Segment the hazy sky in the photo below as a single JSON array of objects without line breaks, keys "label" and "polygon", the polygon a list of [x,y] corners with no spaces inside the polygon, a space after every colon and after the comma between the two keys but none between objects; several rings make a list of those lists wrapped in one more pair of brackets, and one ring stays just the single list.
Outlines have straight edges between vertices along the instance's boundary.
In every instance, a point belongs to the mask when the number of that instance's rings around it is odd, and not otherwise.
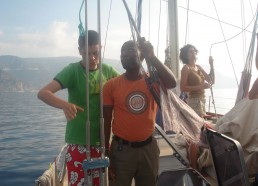
[{"label": "hazy sky", "polygon": [[[199,51],[197,64],[208,65],[208,60],[210,53],[213,56],[216,70],[231,77],[234,77],[233,65],[239,81],[250,43],[251,35],[254,23],[253,19],[255,14],[258,0],[197,0],[189,1],[189,9],[192,11],[187,11],[187,0],[178,1],[179,49],[186,43],[194,44]],[[76,0],[1,0],[0,7],[0,55],[15,55],[21,57],[42,57],[65,56],[79,56],[77,48],[77,40],[79,33],[78,27],[79,23],[79,11],[82,1]],[[125,8],[121,0],[113,0],[112,3],[108,30],[106,39],[106,33],[110,4],[111,0],[101,0],[101,21],[102,43],[105,48],[104,56],[107,58],[119,59],[121,45],[130,38],[130,28]],[[166,47],[167,30],[167,2],[163,0],[144,0],[143,6],[142,29],[142,36],[151,41],[155,47],[156,53],[161,60],[164,60],[164,51]],[[88,0],[88,28],[97,30],[97,0]],[[211,50],[212,44],[219,42],[239,34],[244,26],[249,30],[227,42],[228,49],[224,43],[213,45]],[[136,5],[135,0],[126,0],[133,15],[135,15],[135,9]],[[85,16],[83,7],[81,18],[84,24]],[[218,19],[222,21],[221,24],[213,19]],[[255,68],[253,74],[258,74]],[[188,16],[188,28],[186,25]]]}]

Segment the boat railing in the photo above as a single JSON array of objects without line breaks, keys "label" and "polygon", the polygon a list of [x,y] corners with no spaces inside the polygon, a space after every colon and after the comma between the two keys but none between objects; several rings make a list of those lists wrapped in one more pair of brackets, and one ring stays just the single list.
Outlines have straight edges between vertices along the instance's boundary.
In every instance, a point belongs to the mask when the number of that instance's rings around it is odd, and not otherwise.
[{"label": "boat railing", "polygon": [[235,99],[231,98],[221,97],[214,97],[214,102],[213,104],[213,100],[211,96],[207,96],[206,99],[206,111],[210,113],[215,113],[216,110],[216,114],[220,114],[223,115],[233,108],[235,104]]}]

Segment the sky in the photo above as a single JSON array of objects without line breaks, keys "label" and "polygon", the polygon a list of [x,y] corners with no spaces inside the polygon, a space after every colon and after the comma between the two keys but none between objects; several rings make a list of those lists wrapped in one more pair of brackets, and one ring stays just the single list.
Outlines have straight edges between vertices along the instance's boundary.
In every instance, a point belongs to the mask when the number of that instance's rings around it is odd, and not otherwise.
[{"label": "sky", "polygon": [[[179,49],[189,43],[194,45],[199,50],[197,63],[204,66],[209,71],[208,60],[209,56],[213,55],[215,69],[220,73],[226,76],[234,78],[237,76],[239,82],[249,48],[254,22],[254,18],[258,0],[204,0],[182,0],[178,2],[178,23]],[[46,0],[42,1],[36,0],[2,0],[0,4],[0,55],[13,55],[26,58],[29,57],[47,57],[70,56],[80,57],[78,52],[77,39],[79,35],[79,12],[82,1],[76,0]],[[123,43],[131,38],[131,31],[126,11],[122,0],[101,0],[101,21],[100,26],[103,51],[103,57],[113,59],[119,59],[120,53],[120,49]],[[141,34],[154,45],[155,53],[163,62],[165,57],[164,51],[167,45],[167,1],[163,0],[143,0],[142,30]],[[97,0],[87,0],[87,17],[88,29],[98,30],[98,23]],[[135,15],[136,4],[136,0],[126,0],[133,16]],[[82,7],[81,18],[85,29],[85,6]],[[253,78],[257,77],[257,70],[253,67]],[[225,40],[234,37],[234,38],[226,42],[214,44]],[[239,35],[246,26],[246,31]]]}]

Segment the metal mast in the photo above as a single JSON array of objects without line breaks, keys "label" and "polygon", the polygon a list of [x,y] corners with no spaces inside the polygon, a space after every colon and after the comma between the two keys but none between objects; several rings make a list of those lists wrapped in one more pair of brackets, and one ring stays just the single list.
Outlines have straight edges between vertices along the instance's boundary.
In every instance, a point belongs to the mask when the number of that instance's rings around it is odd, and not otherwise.
[{"label": "metal mast", "polygon": [[177,0],[168,0],[168,9],[169,35],[169,46],[171,61],[170,60],[172,71],[177,79],[180,79],[179,62],[179,48],[178,29],[178,9]]}]

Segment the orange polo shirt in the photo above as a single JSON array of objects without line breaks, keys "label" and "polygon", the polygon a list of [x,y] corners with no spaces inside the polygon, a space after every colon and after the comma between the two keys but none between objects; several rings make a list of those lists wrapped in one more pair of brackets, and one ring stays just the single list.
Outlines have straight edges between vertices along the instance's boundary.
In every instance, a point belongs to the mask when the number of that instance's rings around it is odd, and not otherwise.
[{"label": "orange polo shirt", "polygon": [[124,74],[108,81],[104,86],[103,91],[103,102],[104,106],[111,106],[115,109],[113,111],[112,133],[128,141],[143,141],[153,134],[155,127],[155,121],[157,109],[157,105],[149,89],[148,88],[144,78],[136,81],[130,81],[124,78]]}]

